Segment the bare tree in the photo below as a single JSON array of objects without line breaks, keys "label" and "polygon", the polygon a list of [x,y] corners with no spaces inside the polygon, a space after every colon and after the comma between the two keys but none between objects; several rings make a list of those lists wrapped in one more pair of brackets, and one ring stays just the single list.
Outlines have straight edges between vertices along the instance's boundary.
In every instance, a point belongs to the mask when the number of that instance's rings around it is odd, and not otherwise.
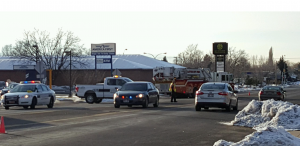
[{"label": "bare tree", "polygon": [[1,56],[12,56],[12,53],[11,55],[13,48],[14,47],[10,44],[11,45],[6,45],[3,47],[2,48],[2,52]]},{"label": "bare tree", "polygon": [[[201,67],[201,63],[203,59],[203,53],[202,51],[197,49],[197,45],[190,44],[185,51],[179,54],[178,55],[177,60],[177,64],[184,66],[188,68],[197,68]],[[174,61],[175,63],[175,60]]]},{"label": "bare tree", "polygon": [[248,60],[248,56],[245,51],[246,50],[237,50],[234,48],[230,47],[228,50],[228,54],[226,60],[226,70],[229,72],[233,73],[235,75],[241,74],[239,73],[242,72],[241,67],[242,69],[245,64],[246,63],[247,63],[249,59]]},{"label": "bare tree", "polygon": [[[66,69],[69,65],[69,55],[73,56],[72,57],[72,68],[80,67],[87,65],[87,63],[81,60],[84,51],[86,50],[83,45],[79,44],[81,40],[70,31],[63,32],[60,28],[55,36],[56,37],[51,38],[49,33],[45,31],[40,31],[36,29],[33,32],[27,31],[24,32],[24,37],[22,40],[18,40],[10,52],[8,50],[8,54],[14,58],[23,59],[36,62],[41,61],[46,65],[48,69],[56,70],[60,71]],[[71,51],[71,54],[64,53],[67,51]],[[55,78],[55,74],[53,74],[53,78]]]}]

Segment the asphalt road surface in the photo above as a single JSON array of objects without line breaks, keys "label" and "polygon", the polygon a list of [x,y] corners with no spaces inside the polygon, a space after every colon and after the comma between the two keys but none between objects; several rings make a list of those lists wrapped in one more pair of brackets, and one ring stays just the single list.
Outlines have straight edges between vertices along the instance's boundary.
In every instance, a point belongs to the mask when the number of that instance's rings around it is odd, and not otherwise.
[{"label": "asphalt road surface", "polygon": [[[53,109],[49,109],[45,106],[38,106],[35,110],[28,109],[26,110],[20,107],[13,107],[8,110],[0,107],[0,116],[4,117],[7,134],[0,134],[0,145],[7,146],[19,145],[30,146],[51,146],[55,145],[64,146],[92,146],[96,145],[107,146],[142,146],[193,146],[197,145],[202,146],[211,146],[217,141],[221,139],[236,142],[255,131],[250,128],[224,125],[220,122],[229,122],[233,120],[238,111],[234,111],[228,112],[223,109],[213,108],[196,112],[194,108],[194,99],[178,99],[178,103],[171,103],[169,97],[161,97],[159,108],[154,108],[151,104],[146,110],[140,106],[134,106],[131,108],[122,105],[120,109],[115,109],[112,103],[89,104],[81,102],[65,101],[61,101],[56,103]],[[238,93],[239,97],[239,110],[243,109],[252,99],[257,100],[258,91],[251,91],[249,97],[248,92],[242,93]],[[293,88],[286,88],[287,92],[287,96],[286,100],[296,104],[300,104],[299,86]]]}]

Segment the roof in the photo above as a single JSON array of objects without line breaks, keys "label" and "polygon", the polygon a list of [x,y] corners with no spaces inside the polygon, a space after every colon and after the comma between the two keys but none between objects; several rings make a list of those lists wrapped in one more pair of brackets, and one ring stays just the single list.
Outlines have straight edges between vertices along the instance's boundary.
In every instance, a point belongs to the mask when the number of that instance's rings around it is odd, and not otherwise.
[{"label": "roof", "polygon": [[[181,68],[185,68],[185,67],[170,63],[152,58],[142,55],[137,54],[135,55],[113,55],[112,58],[113,65],[112,65],[113,69],[152,69],[158,66],[168,67]],[[0,70],[13,70],[13,65],[35,65],[35,61],[31,61],[16,59],[8,57],[0,57]],[[74,69],[95,69],[95,56],[84,56],[80,59],[87,64],[86,66],[82,66],[75,64],[75,68],[71,68]],[[97,64],[97,69],[108,69],[112,68],[110,63],[104,63],[102,64]],[[97,56],[97,58],[110,58],[110,56]]]}]

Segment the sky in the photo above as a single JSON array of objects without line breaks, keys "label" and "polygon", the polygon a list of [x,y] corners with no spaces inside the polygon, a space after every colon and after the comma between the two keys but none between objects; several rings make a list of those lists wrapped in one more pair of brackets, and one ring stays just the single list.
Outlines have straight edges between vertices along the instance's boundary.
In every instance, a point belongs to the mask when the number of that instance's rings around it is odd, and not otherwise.
[{"label": "sky", "polygon": [[92,44],[105,43],[116,43],[116,50],[117,54],[139,54],[162,59],[166,54],[168,62],[173,62],[174,57],[185,50],[191,44],[198,45],[198,49],[206,53],[212,52],[212,43],[217,42],[227,42],[229,47],[239,50],[244,50],[248,53],[250,57],[254,55],[268,57],[269,49],[272,47],[275,60],[277,60],[283,55],[291,62],[300,62],[299,52],[297,48],[300,35],[300,13],[297,9],[297,1],[284,2],[267,0],[262,2],[257,0],[249,2],[243,2],[236,0],[230,0],[225,2],[217,0],[213,0],[209,2],[199,2],[195,0],[187,0],[183,1],[175,0],[167,0],[161,1],[157,0],[149,1],[132,0],[124,1],[117,0],[103,1],[87,0],[83,1],[75,0],[71,1],[67,0],[62,1],[56,0],[45,2],[34,0],[23,1],[19,0],[13,0],[9,1],[2,1],[0,8],[0,48],[10,44],[15,44],[16,40],[22,40],[24,31],[32,31],[36,29],[49,32],[51,37],[55,36],[59,29],[72,32],[81,39],[81,43],[89,50]]}]

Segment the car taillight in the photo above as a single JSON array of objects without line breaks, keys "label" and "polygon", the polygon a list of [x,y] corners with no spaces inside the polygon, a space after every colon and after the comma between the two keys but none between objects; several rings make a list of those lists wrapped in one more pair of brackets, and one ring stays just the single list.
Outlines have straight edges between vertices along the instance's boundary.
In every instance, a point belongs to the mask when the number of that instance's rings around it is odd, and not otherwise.
[{"label": "car taillight", "polygon": [[183,91],[184,95],[186,92],[187,91]]},{"label": "car taillight", "polygon": [[78,92],[79,88],[80,87],[75,87],[75,91]]},{"label": "car taillight", "polygon": [[283,95],[279,92],[277,92],[277,95]]},{"label": "car taillight", "polygon": [[218,94],[223,96],[227,96],[229,94],[226,92],[219,92]]},{"label": "car taillight", "polygon": [[262,95],[263,93],[263,91],[259,91],[261,92],[258,94]]},{"label": "car taillight", "polygon": [[196,95],[203,95],[205,93],[198,91],[196,91]]}]

